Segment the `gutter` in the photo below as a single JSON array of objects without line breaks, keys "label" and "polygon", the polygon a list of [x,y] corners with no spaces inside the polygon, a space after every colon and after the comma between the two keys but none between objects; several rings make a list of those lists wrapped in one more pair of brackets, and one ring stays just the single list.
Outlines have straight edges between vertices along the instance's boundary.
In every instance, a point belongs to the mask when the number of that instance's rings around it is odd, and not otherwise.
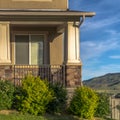
[{"label": "gutter", "polygon": [[85,16],[82,16],[82,20],[81,18],[79,22],[74,21],[73,25],[74,27],[78,27],[79,28],[85,20]]}]

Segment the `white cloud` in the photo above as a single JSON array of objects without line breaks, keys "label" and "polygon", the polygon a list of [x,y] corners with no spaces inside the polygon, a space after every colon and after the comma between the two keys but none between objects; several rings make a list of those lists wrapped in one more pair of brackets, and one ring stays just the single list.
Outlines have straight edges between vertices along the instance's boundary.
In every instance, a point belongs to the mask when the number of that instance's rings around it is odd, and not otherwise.
[{"label": "white cloud", "polygon": [[120,73],[120,64],[107,64],[109,65],[104,65],[100,66],[100,69],[106,72],[114,72],[119,71]]},{"label": "white cloud", "polygon": [[85,66],[85,68],[83,70],[83,75],[82,73],[83,77],[83,80],[86,80],[91,78],[96,77],[109,73],[113,73],[120,72],[120,64],[107,64],[109,65],[104,65],[97,67],[92,66],[90,67]]},{"label": "white cloud", "polygon": [[87,19],[82,26],[81,25],[82,30],[86,31],[89,30],[93,30],[102,28],[108,26],[115,24],[119,22],[120,22],[120,20],[119,15],[115,15],[111,17],[112,16],[105,18],[107,17],[100,19],[101,18],[97,18],[97,13],[96,15],[96,19],[95,16],[93,16],[95,17],[90,20],[89,18],[89,22]]},{"label": "white cloud", "polygon": [[119,49],[120,48],[119,45],[120,44],[118,40],[108,40],[104,41],[100,40],[102,41],[97,42],[99,41],[85,41],[81,42],[81,56],[83,60],[88,60],[92,58],[92,59],[98,57],[99,57],[106,52],[110,50],[117,49]]},{"label": "white cloud", "polygon": [[111,55],[113,56],[109,56],[109,58],[114,59],[120,59],[120,55]]},{"label": "white cloud", "polygon": [[118,35],[120,34],[117,30],[116,30],[112,29],[108,29],[104,31],[110,35],[115,35],[113,36]]}]

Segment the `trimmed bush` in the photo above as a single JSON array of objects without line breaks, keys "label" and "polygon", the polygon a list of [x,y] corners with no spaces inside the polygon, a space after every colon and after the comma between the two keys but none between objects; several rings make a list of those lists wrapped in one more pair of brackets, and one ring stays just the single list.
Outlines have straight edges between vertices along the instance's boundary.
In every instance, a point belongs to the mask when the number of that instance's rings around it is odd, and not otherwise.
[{"label": "trimmed bush", "polygon": [[12,105],[13,100],[14,86],[10,81],[4,80],[6,81],[0,80],[0,110],[10,109]]},{"label": "trimmed bush", "polygon": [[56,83],[57,84],[50,84],[50,89],[52,89],[54,93],[54,99],[48,104],[48,108],[47,111],[51,113],[61,113],[65,111],[66,107],[67,96],[67,92],[65,88],[60,84]]},{"label": "trimmed bush", "polygon": [[104,93],[98,93],[98,95],[99,99],[98,104],[95,115],[97,117],[106,117],[104,116],[109,115],[110,111],[110,106],[109,102],[110,104],[110,99],[108,94]]},{"label": "trimmed bush", "polygon": [[86,87],[80,87],[76,89],[74,93],[73,97],[70,103],[69,110],[71,113],[81,118],[83,118],[90,119],[94,117],[95,110],[97,106],[98,97],[95,91],[90,88]]},{"label": "trimmed bush", "polygon": [[35,77],[31,75],[29,75],[23,79],[22,82],[22,86],[17,89],[16,94],[14,105],[17,109],[18,110],[24,113],[27,112],[34,115],[44,114],[47,108],[48,103],[53,99],[52,90],[49,89],[49,85],[48,84],[45,80],[41,80],[40,77]]}]

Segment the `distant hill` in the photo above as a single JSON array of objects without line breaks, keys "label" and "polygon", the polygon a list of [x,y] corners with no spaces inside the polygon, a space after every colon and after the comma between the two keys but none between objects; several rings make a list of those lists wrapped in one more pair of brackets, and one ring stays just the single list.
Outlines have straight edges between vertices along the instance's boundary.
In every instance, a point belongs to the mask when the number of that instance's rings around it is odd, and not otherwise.
[{"label": "distant hill", "polygon": [[120,73],[110,73],[99,77],[97,77],[84,81],[83,80],[83,84],[97,90],[120,90]]}]

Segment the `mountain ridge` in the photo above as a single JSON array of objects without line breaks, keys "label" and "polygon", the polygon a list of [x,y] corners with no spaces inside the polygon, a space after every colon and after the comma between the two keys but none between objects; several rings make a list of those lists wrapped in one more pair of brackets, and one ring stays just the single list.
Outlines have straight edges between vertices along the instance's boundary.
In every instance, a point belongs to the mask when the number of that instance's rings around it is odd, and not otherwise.
[{"label": "mountain ridge", "polygon": [[120,73],[107,73],[107,74],[97,77],[96,77],[83,81],[83,84],[97,90],[120,90]]}]

